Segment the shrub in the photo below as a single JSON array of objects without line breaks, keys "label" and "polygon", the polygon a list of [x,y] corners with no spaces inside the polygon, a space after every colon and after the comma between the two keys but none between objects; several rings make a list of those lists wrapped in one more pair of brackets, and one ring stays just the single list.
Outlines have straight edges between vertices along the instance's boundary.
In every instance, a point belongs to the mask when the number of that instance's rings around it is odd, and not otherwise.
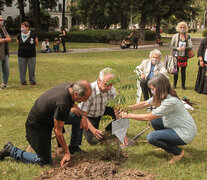
[{"label": "shrub", "polygon": [[205,29],[202,33],[203,37],[207,37],[207,29]]},{"label": "shrub", "polygon": [[193,33],[197,32],[197,28],[190,28],[188,31],[188,33],[195,32]]},{"label": "shrub", "polygon": [[148,30],[146,30],[145,35],[145,39],[146,41],[150,41],[155,40],[156,32]]},{"label": "shrub", "polygon": [[[66,41],[72,42],[76,42],[101,43],[107,43],[111,40],[118,41],[130,35],[132,31],[133,30],[80,30],[78,31],[71,31],[66,33]],[[36,35],[37,35],[39,40],[41,41],[47,38],[51,41],[56,37],[58,37],[60,33],[61,32],[37,32]],[[148,30],[146,30],[145,39],[146,41],[150,41],[155,40],[155,32]]]},{"label": "shrub", "polygon": [[175,27],[171,27],[167,29],[167,33],[169,34],[173,34],[177,33],[177,32]]}]

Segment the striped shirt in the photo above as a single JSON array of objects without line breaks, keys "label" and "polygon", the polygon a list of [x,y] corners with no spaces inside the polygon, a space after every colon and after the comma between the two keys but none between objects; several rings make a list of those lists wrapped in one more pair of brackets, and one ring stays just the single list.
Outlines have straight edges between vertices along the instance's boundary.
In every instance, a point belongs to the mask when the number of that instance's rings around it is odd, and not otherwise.
[{"label": "striped shirt", "polygon": [[78,105],[81,110],[88,113],[87,116],[90,117],[94,117],[94,118],[102,116],[104,114],[106,106],[108,101],[115,98],[116,96],[116,92],[114,87],[113,87],[106,93],[102,93],[99,88],[98,85],[97,81],[90,83],[91,84],[92,92],[91,96],[89,98],[86,102],[83,102]]}]

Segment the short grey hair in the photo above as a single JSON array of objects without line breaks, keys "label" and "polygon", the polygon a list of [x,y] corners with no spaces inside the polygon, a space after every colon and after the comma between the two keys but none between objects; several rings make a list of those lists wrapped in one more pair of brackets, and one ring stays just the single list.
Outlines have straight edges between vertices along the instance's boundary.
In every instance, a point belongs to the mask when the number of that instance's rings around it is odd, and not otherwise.
[{"label": "short grey hair", "polygon": [[159,59],[161,59],[161,55],[162,55],[160,51],[161,50],[155,49],[151,51],[149,56],[150,58],[155,54],[159,56]]},{"label": "short grey hair", "polygon": [[77,92],[78,96],[82,97],[86,95],[87,90],[86,86],[82,84],[78,81],[77,83],[76,81],[72,87],[73,92]]},{"label": "short grey hair", "polygon": [[186,22],[182,22],[178,23],[178,25],[176,26],[176,30],[179,32],[180,32],[180,28],[183,24],[186,28],[186,32],[188,32],[188,26]]},{"label": "short grey hair", "polygon": [[113,70],[111,68],[107,67],[107,68],[102,69],[99,74],[99,78],[102,82],[104,80],[104,76],[110,74],[114,76]]}]

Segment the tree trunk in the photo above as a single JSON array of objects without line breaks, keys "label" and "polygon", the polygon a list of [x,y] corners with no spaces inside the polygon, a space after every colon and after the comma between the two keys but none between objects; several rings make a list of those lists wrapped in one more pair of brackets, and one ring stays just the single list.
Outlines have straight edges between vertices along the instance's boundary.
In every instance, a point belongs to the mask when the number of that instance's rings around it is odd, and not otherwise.
[{"label": "tree trunk", "polygon": [[18,6],[20,14],[20,23],[21,23],[25,21],[25,17],[24,4],[24,0],[18,0]]},{"label": "tree trunk", "polygon": [[62,7],[63,5],[62,9],[63,7],[62,12],[62,28],[66,29],[65,28],[65,0],[63,0],[63,4]]},{"label": "tree trunk", "polygon": [[138,38],[142,41],[146,40],[145,39],[145,32],[146,20],[146,16],[142,11],[141,16],[140,29],[140,38]]},{"label": "tree trunk", "polygon": [[40,30],[40,1],[38,0],[31,0],[32,6],[34,17],[34,24],[35,30],[36,32]]},{"label": "tree trunk", "polygon": [[127,13],[128,12],[121,12],[121,29],[127,29],[128,27]]},{"label": "tree trunk", "polygon": [[159,37],[160,39],[160,23],[161,19],[159,15],[156,20],[156,41]]}]

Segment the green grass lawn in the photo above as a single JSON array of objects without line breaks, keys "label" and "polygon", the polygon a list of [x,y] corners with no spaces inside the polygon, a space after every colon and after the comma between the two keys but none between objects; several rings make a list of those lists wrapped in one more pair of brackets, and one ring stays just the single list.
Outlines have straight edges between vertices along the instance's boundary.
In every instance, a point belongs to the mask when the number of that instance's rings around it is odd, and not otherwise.
[{"label": "green grass lawn", "polygon": [[[94,53],[66,54],[37,54],[37,60],[36,75],[37,85],[24,87],[20,85],[19,78],[19,74],[17,64],[17,56],[10,56],[10,75],[9,82],[11,89],[4,89],[0,91],[1,95],[0,108],[1,112],[0,117],[0,148],[8,141],[12,141],[17,147],[24,149],[28,146],[25,136],[25,122],[30,109],[37,98],[48,89],[60,83],[67,81],[75,81],[81,79],[86,79],[90,81],[96,80],[100,70],[109,66],[121,74],[122,77],[133,75],[132,69],[141,63],[142,60],[148,58],[149,54],[149,50],[136,50],[138,51],[129,50],[129,51]],[[143,144],[139,143],[135,146],[123,150],[130,156],[121,166],[122,170],[127,169],[135,169],[152,173],[160,180],[179,179],[207,179],[206,170],[206,162],[207,158],[206,147],[207,125],[206,121],[207,113],[207,95],[198,94],[193,90],[197,73],[197,61],[195,57],[189,60],[189,65],[187,68],[187,77],[186,86],[187,88],[184,92],[181,88],[180,77],[179,78],[177,92],[180,97],[187,96],[191,101],[197,103],[194,106],[195,110],[190,112],[194,119],[198,128],[198,132],[196,137],[192,143],[182,147],[186,152],[184,159],[175,165],[168,165],[166,164],[173,156],[164,152],[155,152],[153,146],[149,144]],[[35,165],[30,165],[15,161],[9,157],[0,163],[0,179],[26,179],[33,179],[37,176],[44,170],[50,168],[50,166],[42,167]],[[133,137],[139,132],[147,126],[146,122],[139,122],[134,120],[130,120],[130,126],[127,133],[129,137]],[[90,153],[94,151],[103,151],[104,147],[101,145],[91,147],[83,140],[82,148]],[[70,140],[70,135],[69,128],[67,128],[66,139],[68,144]],[[136,94],[136,89],[127,91],[127,94]],[[126,103],[131,104],[136,102],[136,99],[131,99]],[[170,54],[170,50],[163,52],[163,59],[166,54]],[[136,113],[145,113],[145,109],[141,111],[136,111]],[[147,132],[141,138],[145,140]],[[172,75],[168,75],[171,82],[172,82]],[[53,147],[56,143],[52,141]],[[136,83],[134,80],[130,83]]]}]

